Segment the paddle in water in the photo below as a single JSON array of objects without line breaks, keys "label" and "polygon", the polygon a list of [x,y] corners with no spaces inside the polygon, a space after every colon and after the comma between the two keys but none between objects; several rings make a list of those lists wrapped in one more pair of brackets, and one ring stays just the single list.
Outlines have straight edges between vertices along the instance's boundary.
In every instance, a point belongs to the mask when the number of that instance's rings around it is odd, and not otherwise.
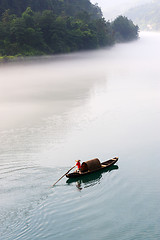
[{"label": "paddle in water", "polygon": [[73,167],[69,169],[66,173],[55,182],[52,186],[53,188],[55,186],[57,182],[58,182],[66,175],[76,166],[73,166]]}]

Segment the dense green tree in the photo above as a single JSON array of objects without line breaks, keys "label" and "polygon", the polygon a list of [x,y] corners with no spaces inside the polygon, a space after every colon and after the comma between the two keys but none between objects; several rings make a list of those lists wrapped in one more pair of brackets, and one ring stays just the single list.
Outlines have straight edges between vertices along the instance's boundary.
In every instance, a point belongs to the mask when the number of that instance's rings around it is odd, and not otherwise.
[{"label": "dense green tree", "polygon": [[129,18],[122,16],[117,17],[113,22],[112,25],[113,30],[115,34],[115,39],[120,42],[125,41],[131,41],[129,40],[137,39],[138,35],[138,30],[139,30],[138,26],[135,26],[132,21],[128,19]]},{"label": "dense green tree", "polygon": [[32,10],[36,12],[40,11],[41,12],[45,10],[52,10],[53,12],[54,13],[58,15],[62,15],[63,12],[65,16],[74,16],[81,12],[85,11],[89,12],[93,19],[94,18],[101,18],[102,14],[101,10],[97,5],[93,5],[89,0],[0,0],[0,16],[6,9],[10,9],[12,14],[14,13],[15,14],[19,16],[25,11],[27,7],[31,7]]},{"label": "dense green tree", "polygon": [[[22,5],[19,0],[6,0],[6,4],[3,0],[0,0],[0,5],[5,4],[3,5],[11,6],[11,3],[20,3],[19,7],[13,6],[20,15],[13,14],[13,8],[10,10],[6,9],[1,16],[0,27],[0,55],[4,56],[7,55],[36,55],[60,53],[76,51],[80,50],[93,49],[110,45],[117,41],[125,41],[133,39],[138,36],[138,27],[134,25],[131,21],[124,17],[120,16],[113,23],[107,22],[101,17],[101,12],[98,7],[93,5],[87,0],[81,0],[81,4],[78,0],[70,1],[72,0],[25,0],[29,4],[22,14],[18,9],[21,9]],[[46,10],[35,12],[30,6],[31,6],[35,9],[38,3],[43,4],[38,7]],[[76,8],[76,13],[71,12]],[[93,18],[92,13],[96,13]],[[72,5],[71,9],[67,8]],[[50,5],[50,9],[46,8]],[[85,10],[81,6],[86,7]]]}]

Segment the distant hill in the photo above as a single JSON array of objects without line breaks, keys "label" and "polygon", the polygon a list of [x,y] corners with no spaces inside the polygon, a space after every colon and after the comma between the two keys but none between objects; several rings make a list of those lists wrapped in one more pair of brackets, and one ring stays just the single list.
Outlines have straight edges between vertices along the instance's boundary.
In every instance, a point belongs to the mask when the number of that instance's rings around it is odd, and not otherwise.
[{"label": "distant hill", "polygon": [[136,7],[131,9],[124,14],[131,19],[137,24],[138,24],[141,30],[158,31],[160,31],[160,1],[158,0],[154,0],[147,4]]},{"label": "distant hill", "polygon": [[103,13],[104,17],[108,20],[110,19],[114,19],[118,16],[124,14],[125,16],[124,12],[128,11],[128,9],[139,6],[140,5],[145,4],[151,1],[152,0],[113,0],[109,1],[105,0],[91,0],[91,2],[95,3],[97,2],[99,6],[103,9]]}]

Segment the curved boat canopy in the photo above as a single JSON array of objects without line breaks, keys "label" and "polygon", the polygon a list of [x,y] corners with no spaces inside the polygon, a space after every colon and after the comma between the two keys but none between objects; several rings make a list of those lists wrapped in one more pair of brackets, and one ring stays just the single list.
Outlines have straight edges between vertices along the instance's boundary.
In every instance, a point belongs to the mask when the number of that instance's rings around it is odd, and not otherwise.
[{"label": "curved boat canopy", "polygon": [[88,171],[92,171],[97,170],[101,168],[101,164],[98,158],[94,158],[96,159],[89,160],[85,162],[82,163],[81,168],[82,173],[83,172]]}]

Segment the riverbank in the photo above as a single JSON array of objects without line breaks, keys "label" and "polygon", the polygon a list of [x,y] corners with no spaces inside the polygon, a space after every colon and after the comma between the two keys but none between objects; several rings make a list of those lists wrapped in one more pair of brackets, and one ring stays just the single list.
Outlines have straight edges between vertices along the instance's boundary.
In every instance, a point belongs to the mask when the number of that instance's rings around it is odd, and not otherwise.
[{"label": "riverbank", "polygon": [[16,60],[23,59],[23,57],[19,58],[21,57],[13,56],[0,56],[0,63],[11,62]]},{"label": "riverbank", "polygon": [[[121,44],[117,42],[109,46],[102,47],[94,49],[84,50],[77,51],[66,53],[65,52],[63,53],[47,55],[47,54],[31,56],[20,55],[12,56],[0,56],[0,64],[22,62],[35,61],[52,60],[56,59],[56,60],[60,58],[60,60],[62,56],[65,57],[67,57],[83,53],[87,53],[88,52],[93,53],[95,51],[101,50],[105,49],[104,50],[112,48],[119,44]],[[132,41],[126,42],[124,43],[128,43],[133,42],[139,40],[139,38],[133,40]]]}]

